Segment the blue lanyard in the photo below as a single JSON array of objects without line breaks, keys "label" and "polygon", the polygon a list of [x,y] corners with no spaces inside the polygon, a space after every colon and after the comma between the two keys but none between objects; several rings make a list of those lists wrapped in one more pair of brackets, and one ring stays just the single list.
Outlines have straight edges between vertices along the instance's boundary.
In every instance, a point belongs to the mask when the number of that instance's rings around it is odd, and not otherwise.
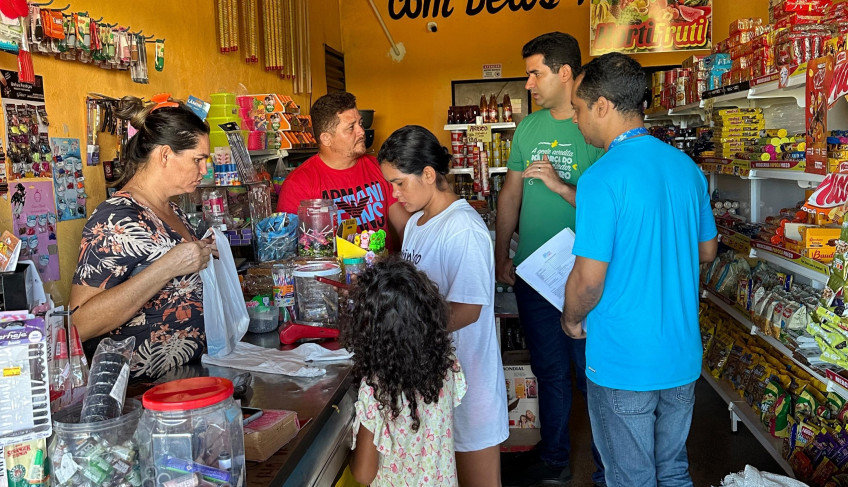
[{"label": "blue lanyard", "polygon": [[627,139],[648,134],[648,130],[644,127],[639,127],[627,131],[621,134],[614,139],[610,144],[607,151],[612,150],[614,146],[615,146]]}]

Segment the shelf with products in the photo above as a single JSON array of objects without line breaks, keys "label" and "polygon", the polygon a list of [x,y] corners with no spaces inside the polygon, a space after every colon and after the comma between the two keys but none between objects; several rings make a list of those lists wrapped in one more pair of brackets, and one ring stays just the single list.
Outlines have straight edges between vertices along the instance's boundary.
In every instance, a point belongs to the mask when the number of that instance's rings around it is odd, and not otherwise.
[{"label": "shelf with products", "polygon": [[829,265],[804,256],[796,252],[758,240],[751,240],[751,249],[750,256],[763,260],[788,271],[806,278],[815,283],[819,283],[819,287],[825,284],[829,278]]},{"label": "shelf with products", "polygon": [[806,99],[805,95],[806,83],[806,69],[802,68],[787,76],[785,83],[780,82],[780,75],[776,74],[727,86],[703,93],[703,102],[710,100],[714,106],[751,102],[756,104],[756,100],[768,100],[784,98],[793,98],[799,107],[804,107]]},{"label": "shelf with products", "polygon": [[718,237],[719,241],[736,251],[743,254],[750,254],[751,250],[751,239],[745,235],[717,224]]},{"label": "shelf with products", "polygon": [[757,414],[728,384],[713,377],[707,369],[703,367],[701,376],[728,405],[730,415],[732,431],[737,432],[737,422],[742,422],[757,440],[770,455],[786,474],[794,478],[794,473],[791,466],[782,454],[784,440],[772,437],[766,430]]},{"label": "shelf with products", "polygon": [[[449,174],[454,175],[459,175],[461,174],[466,175],[473,176],[474,172],[474,168],[468,167],[461,168],[452,168],[449,170]],[[500,167],[489,167],[488,171],[490,175],[495,174],[507,174],[508,167],[502,166]]]},{"label": "shelf with products", "polygon": [[826,175],[808,173],[803,170],[803,161],[782,160],[764,161],[757,161],[738,159],[727,159],[711,157],[702,157],[697,160],[704,171],[737,176],[750,179],[772,179],[798,182],[799,186],[807,188],[815,186],[824,181]]},{"label": "shelf with products", "polygon": [[[483,125],[490,126],[492,130],[507,130],[516,128],[516,122],[498,122],[496,123],[484,123],[478,125]],[[447,124],[443,127],[445,131],[463,131],[467,130],[470,125],[477,125],[475,124]]]},{"label": "shelf with products", "polygon": [[705,289],[702,294],[703,297],[716,305],[728,314],[741,326],[752,335],[757,335],[764,340],[777,351],[789,358],[807,373],[827,386],[828,392],[832,391],[848,399],[848,381],[837,374],[827,371],[823,374],[797,358],[794,352],[778,339],[772,336],[764,334],[752,321],[747,311],[742,310],[725,298]]}]

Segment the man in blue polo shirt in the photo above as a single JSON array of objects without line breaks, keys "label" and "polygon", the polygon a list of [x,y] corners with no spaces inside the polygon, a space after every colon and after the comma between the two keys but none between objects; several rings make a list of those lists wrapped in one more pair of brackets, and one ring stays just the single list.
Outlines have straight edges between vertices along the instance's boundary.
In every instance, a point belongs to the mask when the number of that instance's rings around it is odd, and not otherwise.
[{"label": "man in blue polo shirt", "polygon": [[702,352],[698,321],[698,263],[714,260],[717,247],[716,232],[705,178],[693,161],[680,151],[646,134],[641,110],[646,78],[639,63],[623,54],[614,53],[601,56],[586,65],[573,90],[574,119],[587,142],[608,152],[581,176],[577,192],[575,265],[566,286],[562,328],[572,338],[586,337],[586,368],[589,410],[593,434],[605,468],[608,487],[655,485],[691,486],[685,443],[691,423],[695,382],[700,375]]}]

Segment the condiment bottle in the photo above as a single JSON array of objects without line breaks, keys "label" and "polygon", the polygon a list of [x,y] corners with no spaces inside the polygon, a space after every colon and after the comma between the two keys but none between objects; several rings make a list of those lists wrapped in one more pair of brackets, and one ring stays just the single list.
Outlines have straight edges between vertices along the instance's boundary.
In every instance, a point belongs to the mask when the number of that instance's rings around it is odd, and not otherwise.
[{"label": "condiment bottle", "polygon": [[488,107],[489,119],[489,123],[497,123],[498,121],[497,101],[493,92],[489,99]]},{"label": "condiment bottle", "polygon": [[513,122],[512,113],[512,106],[510,98],[508,94],[505,94],[503,98],[503,122]]}]

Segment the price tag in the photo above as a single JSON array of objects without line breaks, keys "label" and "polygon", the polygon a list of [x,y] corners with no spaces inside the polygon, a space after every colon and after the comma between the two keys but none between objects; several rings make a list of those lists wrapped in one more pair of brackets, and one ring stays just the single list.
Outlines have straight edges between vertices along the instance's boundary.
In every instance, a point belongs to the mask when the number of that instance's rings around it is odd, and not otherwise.
[{"label": "price tag", "polygon": [[492,133],[490,125],[469,125],[467,131],[467,139],[468,143],[485,142],[487,143],[492,141]]}]

